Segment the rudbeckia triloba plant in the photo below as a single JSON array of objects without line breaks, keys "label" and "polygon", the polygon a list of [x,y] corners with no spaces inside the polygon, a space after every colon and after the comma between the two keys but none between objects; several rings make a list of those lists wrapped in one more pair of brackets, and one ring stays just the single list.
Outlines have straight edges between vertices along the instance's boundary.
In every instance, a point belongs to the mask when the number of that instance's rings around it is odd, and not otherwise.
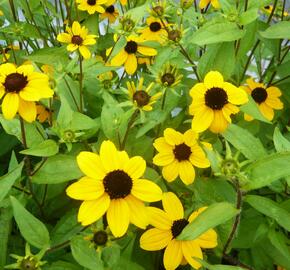
[{"label": "rudbeckia triloba plant", "polygon": [[289,184],[290,174],[290,87],[289,4],[287,0],[153,0],[135,1],[129,0],[86,0],[26,1],[0,1],[0,256],[0,269],[43,270],[118,270],[122,269],[165,270],[215,269],[230,270],[290,270],[289,234],[290,230]]}]

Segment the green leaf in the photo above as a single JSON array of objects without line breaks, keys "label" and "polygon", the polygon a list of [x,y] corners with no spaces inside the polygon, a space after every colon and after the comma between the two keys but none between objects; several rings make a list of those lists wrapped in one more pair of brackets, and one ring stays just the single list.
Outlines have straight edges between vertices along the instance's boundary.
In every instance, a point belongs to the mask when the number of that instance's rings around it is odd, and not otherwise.
[{"label": "green leaf", "polygon": [[247,158],[250,160],[256,160],[266,155],[266,152],[260,140],[253,135],[248,131],[245,129],[233,124],[231,124],[227,129],[226,131],[222,133],[225,139],[229,142],[237,149]]},{"label": "green leaf", "polygon": [[78,167],[75,156],[59,154],[48,158],[44,164],[32,177],[32,182],[39,184],[55,184],[60,183],[79,178],[83,175],[82,174]]},{"label": "green leaf", "polygon": [[245,33],[245,32],[237,27],[236,23],[226,22],[216,22],[214,23],[206,24],[194,33],[193,37],[190,41],[190,42],[198,45],[201,46],[208,44],[210,44],[222,42],[227,42],[237,40],[243,37]]},{"label": "green leaf", "polygon": [[81,265],[91,270],[96,270],[103,269],[103,265],[98,253],[96,251],[94,247],[90,245],[90,241],[84,240],[82,236],[78,236],[78,237],[73,238],[71,242],[71,246],[72,254],[75,260]]},{"label": "green leaf", "polygon": [[83,267],[79,266],[74,263],[71,263],[63,261],[57,261],[48,266],[49,265],[45,265],[40,269],[47,270],[83,270]]},{"label": "green leaf", "polygon": [[245,113],[248,114],[253,117],[253,118],[269,124],[271,124],[271,122],[266,119],[262,114],[259,109],[256,103],[250,95],[248,96],[249,100],[245,105],[240,106],[240,110]]},{"label": "green leaf", "polygon": [[276,127],[274,131],[273,137],[273,141],[275,146],[275,148],[278,152],[289,151],[290,151],[290,141],[287,140],[281,133],[278,127]]},{"label": "green leaf", "polygon": [[58,144],[54,141],[50,139],[48,139],[35,146],[31,147],[31,148],[20,151],[21,154],[27,155],[43,157],[47,157],[52,156],[58,153],[59,149]]},{"label": "green leaf", "polygon": [[19,165],[5,175],[4,174],[1,178],[0,176],[0,203],[8,193],[15,182],[15,181],[21,177],[21,174],[24,163],[22,161]]},{"label": "green leaf", "polygon": [[254,195],[248,195],[245,197],[245,201],[258,211],[267,216],[273,219],[281,226],[287,230],[290,231],[290,213],[284,209],[277,203],[268,198],[260,196]]},{"label": "green leaf", "polygon": [[198,258],[193,257],[195,258],[194,259],[198,261],[202,266],[206,267],[206,269],[211,270],[243,270],[245,269],[237,266],[220,265],[212,265]]},{"label": "green leaf", "polygon": [[256,19],[259,15],[258,11],[260,10],[257,8],[251,8],[253,9],[248,9],[247,11],[242,13],[239,18],[239,24],[244,25],[246,25],[256,20]]},{"label": "green leaf", "polygon": [[262,37],[270,39],[290,39],[290,30],[289,32],[290,26],[290,21],[282,21],[272,25],[264,31],[263,32],[261,31],[259,32]]},{"label": "green leaf", "polygon": [[30,212],[25,209],[22,205],[15,197],[11,196],[10,199],[12,204],[14,216],[16,222],[22,235],[27,242],[36,247],[40,249],[49,247],[50,240],[48,231],[46,227],[40,220],[33,216]]},{"label": "green leaf", "polygon": [[222,202],[220,203],[216,203],[211,205],[205,210],[195,219],[183,229],[182,233],[176,238],[179,240],[193,240],[197,238],[202,234],[212,228],[224,223],[238,214],[239,211],[231,204],[226,202]]},{"label": "green leaf", "polygon": [[247,167],[245,171],[249,180],[249,181],[243,188],[246,190],[251,190],[260,188],[269,185],[273,182],[287,176],[290,176],[290,165],[289,167],[290,159],[290,152],[283,152],[279,153],[276,153],[262,158],[254,162]]}]

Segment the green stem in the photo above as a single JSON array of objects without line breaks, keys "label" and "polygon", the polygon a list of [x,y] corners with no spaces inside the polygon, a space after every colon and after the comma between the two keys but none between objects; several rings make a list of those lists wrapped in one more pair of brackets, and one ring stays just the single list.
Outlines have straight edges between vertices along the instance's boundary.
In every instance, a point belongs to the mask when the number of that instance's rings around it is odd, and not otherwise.
[{"label": "green stem", "polygon": [[80,99],[80,104],[79,109],[80,107],[80,112],[83,113],[83,58],[80,53],[79,51],[79,57],[80,73],[79,83]]}]

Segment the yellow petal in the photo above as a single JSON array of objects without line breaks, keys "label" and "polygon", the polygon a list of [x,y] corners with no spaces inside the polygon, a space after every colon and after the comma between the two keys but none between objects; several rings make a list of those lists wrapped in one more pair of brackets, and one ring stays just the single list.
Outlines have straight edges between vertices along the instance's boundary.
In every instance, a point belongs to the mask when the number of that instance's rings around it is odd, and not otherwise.
[{"label": "yellow petal", "polygon": [[85,46],[79,46],[79,50],[81,54],[84,58],[85,59],[89,59],[91,57],[91,53],[87,47]]},{"label": "yellow petal", "polygon": [[9,75],[9,74],[17,72],[16,71],[16,66],[14,64],[10,63],[7,63],[0,65],[0,74],[6,76],[4,75]]},{"label": "yellow petal", "polygon": [[224,116],[222,110],[216,110],[214,113],[214,118],[210,127],[210,130],[215,133],[220,133],[226,130],[227,126],[228,126],[228,122]]},{"label": "yellow petal", "polygon": [[190,129],[186,131],[183,136],[185,144],[189,146],[191,146],[196,144],[196,140],[198,139],[198,134],[191,129]]},{"label": "yellow petal", "polygon": [[136,179],[142,177],[146,169],[146,163],[144,159],[143,158],[139,156],[135,156],[128,161],[124,167],[124,171],[125,171],[129,174],[131,178]]},{"label": "yellow petal", "polygon": [[96,40],[92,38],[88,39],[90,38],[86,38],[83,42],[82,44],[85,45],[94,45],[96,42]]},{"label": "yellow petal", "polygon": [[183,219],[184,217],[184,210],[182,205],[180,201],[176,195],[174,193],[170,192],[165,192],[167,193],[163,193],[162,202],[163,208],[168,215],[169,215],[172,220],[176,220]]},{"label": "yellow petal", "polygon": [[81,31],[81,27],[79,23],[80,22],[74,21],[72,25],[72,33],[75,35],[79,35]]},{"label": "yellow petal", "polygon": [[167,143],[164,137],[162,137],[155,139],[154,143],[153,144],[153,145],[157,151],[162,152],[171,152],[173,151],[173,147]]},{"label": "yellow petal", "polygon": [[162,191],[158,185],[151,181],[144,179],[140,179],[138,180],[133,182],[133,186],[131,192],[134,196],[143,201],[149,202],[153,202],[161,200],[162,196]]},{"label": "yellow petal", "polygon": [[213,7],[217,9],[221,7],[220,6],[219,0],[211,0],[211,3]]},{"label": "yellow petal", "polygon": [[279,98],[275,97],[268,97],[265,101],[266,104],[270,107],[274,109],[279,110],[283,109],[283,104]]},{"label": "yellow petal", "polygon": [[171,230],[171,225],[172,227],[173,222],[168,214],[162,210],[158,208],[152,207],[147,207],[148,214],[149,218],[149,223],[153,226],[161,230]]},{"label": "yellow petal", "polygon": [[71,35],[70,35],[67,33],[60,33],[59,35],[58,33],[57,39],[59,42],[66,43],[71,43],[71,37],[72,39]]},{"label": "yellow petal", "polygon": [[110,199],[109,197],[105,192],[101,197],[95,200],[84,201],[81,205],[78,214],[78,221],[82,223],[83,227],[89,225],[93,223],[103,216],[108,209],[110,204]]},{"label": "yellow petal", "polygon": [[237,105],[241,105],[244,104],[248,102],[248,96],[246,92],[241,88],[236,87],[233,85],[227,82],[224,82],[223,87],[223,88],[226,92],[228,96],[228,101],[233,104]]},{"label": "yellow petal", "polygon": [[192,183],[194,181],[195,177],[195,172],[194,168],[190,162],[188,161],[181,161],[183,162],[179,162],[179,174],[180,178],[183,182],[184,184],[188,185]]},{"label": "yellow petal", "polygon": [[104,193],[104,187],[102,182],[85,176],[86,177],[83,177],[78,181],[70,185],[66,190],[67,195],[72,198],[78,200],[87,200],[85,201],[91,200],[95,200],[102,196]]},{"label": "yellow petal", "polygon": [[203,248],[213,248],[217,246],[217,234],[213,229],[209,229],[209,230],[198,237],[199,238],[195,240],[200,247]]},{"label": "yellow petal", "polygon": [[40,100],[39,91],[38,89],[33,87],[28,86],[27,85],[24,89],[19,92],[20,97],[24,100],[29,101],[38,101]]},{"label": "yellow petal", "polygon": [[130,75],[134,74],[137,69],[137,59],[135,55],[136,54],[129,54],[125,63],[125,68],[126,72]]},{"label": "yellow petal", "polygon": [[195,257],[201,259],[203,259],[203,255],[200,247],[197,243],[197,242],[193,240],[194,241],[182,241],[181,247],[182,245],[182,251],[183,255],[188,263],[195,269],[199,269],[201,266],[201,264],[192,258]]},{"label": "yellow petal", "polygon": [[31,123],[31,122],[35,121],[37,113],[36,106],[35,102],[31,101],[26,101],[20,98],[19,101],[19,107],[18,111],[21,117],[26,121]]},{"label": "yellow petal", "polygon": [[182,252],[181,241],[178,241],[173,239],[173,240],[170,241],[165,250],[163,260],[165,269],[172,270],[176,269],[181,263],[183,256]]},{"label": "yellow petal", "polygon": [[85,151],[83,151],[78,154],[77,158],[77,162],[80,169],[84,174],[94,179],[98,179],[100,180],[104,178],[106,173],[105,174],[105,169],[103,168],[100,156],[94,153]]},{"label": "yellow petal", "polygon": [[162,170],[162,174],[165,180],[169,181],[167,182],[171,182],[173,181],[178,177],[179,171],[179,162],[176,160],[175,160],[170,164],[168,165],[163,167]]},{"label": "yellow petal", "polygon": [[119,160],[119,156],[118,156],[116,147],[115,146],[111,141],[107,140],[105,141],[103,141],[100,148],[100,155],[101,161],[105,170],[105,171],[109,172],[120,168]]},{"label": "yellow petal", "polygon": [[146,56],[155,56],[157,53],[156,49],[144,46],[140,46],[139,44],[137,51],[142,54]]},{"label": "yellow petal", "polygon": [[154,155],[153,162],[154,164],[158,166],[164,166],[168,165],[174,161],[174,156],[173,152],[169,153],[171,152],[160,152],[162,153],[158,153],[155,157]]},{"label": "yellow petal", "polygon": [[217,71],[211,71],[207,73],[204,79],[204,83],[207,89],[210,89],[214,87],[223,88],[224,79],[223,78],[222,74],[221,74]]},{"label": "yellow petal", "polygon": [[160,250],[166,247],[170,241],[172,237],[172,235],[170,231],[166,230],[162,230],[154,228],[148,230],[144,233],[142,235],[140,239],[140,247],[145,250],[149,251],[153,251]]},{"label": "yellow petal", "polygon": [[68,44],[67,46],[67,50],[71,52],[72,52],[78,49],[79,46],[76,44]]},{"label": "yellow petal", "polygon": [[199,4],[199,8],[202,9],[204,9],[210,2],[210,0],[200,0]]},{"label": "yellow petal", "polygon": [[201,132],[206,130],[211,124],[214,118],[214,112],[212,109],[208,108],[205,106],[202,111],[194,116],[193,120],[192,121],[192,129],[197,132]]},{"label": "yellow petal", "polygon": [[18,110],[19,106],[19,98],[18,94],[14,93],[7,93],[4,97],[2,104],[2,110],[4,118],[10,120],[14,118]]},{"label": "yellow petal", "polygon": [[109,227],[112,233],[115,237],[119,237],[123,236],[126,232],[128,228],[129,224],[130,212],[129,207],[125,199],[114,199],[112,200],[111,201],[110,206],[107,212],[107,219]]},{"label": "yellow petal", "polygon": [[27,64],[26,65],[22,65],[17,68],[17,73],[23,74],[24,76],[28,76],[33,73],[34,69],[33,65]]},{"label": "yellow petal", "polygon": [[282,95],[282,94],[279,88],[272,86],[270,88],[269,86],[266,90],[269,97],[278,97]]},{"label": "yellow petal", "polygon": [[134,224],[136,226],[142,229],[145,229],[149,223],[149,219],[148,212],[143,202],[131,195],[128,195],[125,199],[129,207],[130,211],[130,222]]},{"label": "yellow petal", "polygon": [[181,133],[171,128],[166,128],[164,131],[164,137],[167,143],[173,146],[178,145],[183,143],[184,141],[183,137]]},{"label": "yellow petal", "polygon": [[202,148],[196,144],[196,145],[191,148],[192,153],[190,157],[190,162],[195,166],[201,168],[206,168],[210,166],[210,163],[208,159],[207,159],[205,154]]},{"label": "yellow petal", "polygon": [[111,65],[114,66],[122,66],[125,62],[127,60],[128,56],[127,52],[123,49],[121,49],[111,60]]},{"label": "yellow petal", "polygon": [[270,121],[273,120],[274,116],[274,112],[272,108],[270,107],[265,103],[261,103],[259,106],[259,108],[264,117]]}]

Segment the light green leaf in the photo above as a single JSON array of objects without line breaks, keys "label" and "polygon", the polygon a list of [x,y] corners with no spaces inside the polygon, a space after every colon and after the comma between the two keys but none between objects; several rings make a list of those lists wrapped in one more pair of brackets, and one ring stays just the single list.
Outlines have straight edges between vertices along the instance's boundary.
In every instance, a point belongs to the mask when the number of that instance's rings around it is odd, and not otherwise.
[{"label": "light green leaf", "polygon": [[19,165],[12,170],[6,174],[0,177],[0,203],[8,193],[15,182],[15,181],[21,177],[21,174],[24,163],[22,161]]},{"label": "light green leaf", "polygon": [[81,265],[91,270],[96,270],[103,269],[103,265],[98,253],[96,251],[94,247],[90,246],[90,242],[85,240],[84,240],[82,236],[78,236],[78,237],[73,238],[71,242],[71,246],[72,254],[75,260]]},{"label": "light green leaf", "polygon": [[273,141],[275,146],[275,148],[278,152],[289,151],[290,151],[290,141],[287,140],[281,133],[278,127],[276,127],[274,131],[273,137]]},{"label": "light green leaf", "polygon": [[194,257],[194,259],[198,261],[202,266],[206,267],[206,269],[211,270],[243,270],[245,269],[237,266],[220,265],[212,265],[198,258]]},{"label": "light green leaf", "polygon": [[38,219],[31,214],[30,212],[25,209],[22,205],[15,197],[11,196],[10,199],[12,204],[14,216],[16,222],[22,235],[27,242],[36,247],[40,249],[49,247],[50,240],[48,231],[44,224]]},{"label": "light green leaf", "polygon": [[283,177],[290,176],[290,165],[289,167],[290,159],[290,152],[282,152],[280,153],[276,153],[259,159],[248,166],[245,171],[249,180],[247,186],[246,184],[243,188],[247,190],[251,190],[260,188],[269,185],[273,182],[278,180]]},{"label": "light green leaf", "polygon": [[58,153],[59,149],[58,144],[54,141],[50,139],[44,141],[39,144],[28,149],[22,150],[20,153],[27,155],[43,157],[47,157],[52,156]]},{"label": "light green leaf", "polygon": [[253,8],[248,10],[247,11],[242,13],[239,18],[239,24],[244,25],[246,25],[256,20],[256,19],[259,15],[258,11],[260,10],[257,8]]},{"label": "light green leaf", "polygon": [[229,142],[247,158],[250,160],[256,160],[266,155],[266,152],[260,140],[253,135],[248,131],[236,125],[232,124],[227,128],[227,130],[221,134],[225,137],[225,139]]},{"label": "light green leaf", "polygon": [[48,158],[44,164],[32,177],[32,182],[39,184],[55,184],[60,183],[79,178],[83,175],[82,174],[78,167],[75,156],[59,154]]},{"label": "light green leaf", "polygon": [[289,32],[290,26],[290,21],[282,21],[272,25],[264,31],[259,32],[262,37],[270,39],[290,39],[290,30]]},{"label": "light green leaf", "polygon": [[287,230],[290,231],[290,213],[284,209],[277,203],[268,198],[260,196],[254,195],[248,195],[245,197],[245,201],[258,211],[267,216],[273,219],[281,226]]},{"label": "light green leaf", "polygon": [[211,205],[205,210],[195,219],[183,229],[182,233],[176,238],[179,240],[192,240],[198,238],[202,234],[212,228],[224,223],[238,214],[239,211],[231,204],[226,202],[222,202],[220,203],[216,203]]}]

